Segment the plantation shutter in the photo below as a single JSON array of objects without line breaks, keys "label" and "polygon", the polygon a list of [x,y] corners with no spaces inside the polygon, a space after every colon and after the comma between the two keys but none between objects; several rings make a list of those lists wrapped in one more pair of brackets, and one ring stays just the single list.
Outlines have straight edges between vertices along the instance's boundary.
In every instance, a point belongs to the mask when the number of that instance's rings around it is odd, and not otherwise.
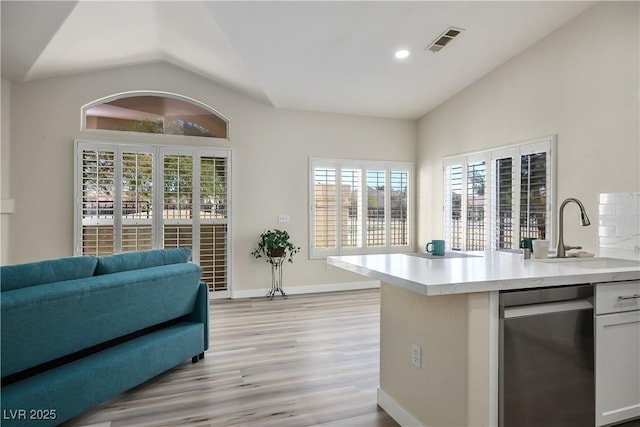
[{"label": "plantation shutter", "polygon": [[121,155],[121,181],[120,201],[122,214],[121,219],[121,252],[148,250],[153,248],[153,154],[145,152],[123,151]]},{"label": "plantation shutter", "polygon": [[337,168],[335,164],[327,163],[320,163],[312,166],[313,180],[313,200],[312,213],[314,226],[312,230],[315,253],[333,254],[332,249],[337,249],[337,228],[338,224],[337,219],[339,193],[337,191]]},{"label": "plantation shutter", "polygon": [[518,148],[506,148],[492,153],[493,181],[494,190],[492,204],[492,249],[497,250],[503,250],[518,249],[519,233],[518,227],[519,221],[517,214],[520,197],[519,188],[519,177]]},{"label": "plantation shutter", "polygon": [[362,248],[362,173],[361,169],[353,168],[342,168],[341,174],[341,248]]},{"label": "plantation shutter", "polygon": [[167,248],[186,247],[193,248],[193,221],[194,217],[193,206],[193,179],[194,175],[192,154],[165,153],[163,159],[163,247]]},{"label": "plantation shutter", "polygon": [[202,281],[207,282],[212,290],[225,290],[228,286],[228,243],[229,239],[228,228],[229,193],[228,189],[229,167],[227,151],[214,152],[198,149],[190,149],[182,150],[166,148],[163,151],[163,233],[164,247],[192,247],[193,260],[203,268]]},{"label": "plantation shutter", "polygon": [[81,218],[81,238],[80,245],[76,244],[78,255],[91,255],[98,256],[112,254],[114,250],[114,218],[115,186],[116,178],[115,173],[116,153],[112,150],[97,148],[93,149],[86,149],[79,151],[76,170],[80,176],[79,191],[81,200],[77,204]]},{"label": "plantation shutter", "polygon": [[222,290],[227,288],[228,274],[228,253],[227,249],[228,233],[228,161],[227,157],[203,155],[199,158],[200,166],[200,204],[199,208],[200,238],[200,247],[199,254],[200,264],[203,268],[203,275],[202,280],[208,283],[216,290]]},{"label": "plantation shutter", "polygon": [[485,249],[486,237],[486,217],[485,213],[487,182],[487,165],[485,160],[477,160],[467,163],[466,192],[466,250],[481,251]]},{"label": "plantation shutter", "polygon": [[408,207],[409,181],[409,172],[404,170],[391,170],[390,175],[390,234],[389,232],[390,239],[389,244],[392,246],[407,246],[409,242],[409,235],[408,218],[409,214]]},{"label": "plantation shutter", "polygon": [[540,239],[547,239],[549,235],[551,212],[551,207],[548,196],[548,192],[550,181],[550,165],[547,151],[535,151],[525,153],[520,155],[520,164],[521,168],[520,181],[520,238],[529,237]]},{"label": "plantation shutter", "polygon": [[498,150],[493,154],[494,162],[494,183],[495,187],[494,212],[493,248],[499,250],[518,249],[521,238],[530,237],[540,239],[547,239],[550,234],[551,203],[550,192],[552,168],[549,143],[534,143],[517,147]]},{"label": "plantation shutter", "polygon": [[515,222],[514,219],[514,208],[513,204],[514,186],[513,172],[514,167],[513,158],[504,158],[496,160],[496,192],[498,196],[496,202],[496,223],[495,223],[497,239],[496,244],[496,249],[510,249],[514,248],[514,242],[513,238]]},{"label": "plantation shutter", "polygon": [[[444,159],[444,228],[447,247],[465,250],[482,250],[486,247],[496,250],[518,250],[520,240],[525,237],[552,239],[552,216],[554,201],[554,163],[555,137],[546,137],[541,139],[484,152]],[[459,223],[466,225],[460,228]]]},{"label": "plantation shutter", "polygon": [[366,226],[367,230],[366,237],[366,243],[368,248],[375,247],[381,247],[386,245],[386,220],[385,216],[386,180],[386,175],[385,170],[366,170],[367,201],[367,208]]},{"label": "plantation shutter", "polygon": [[395,252],[406,252],[411,250],[411,198],[412,164],[400,162],[396,163],[352,160],[310,159],[309,191],[310,195],[310,254],[313,259],[330,255]]},{"label": "plantation shutter", "polygon": [[220,291],[227,290],[229,282],[229,201],[230,152],[225,150],[132,145],[78,141],[76,152],[76,201],[75,254],[80,255],[103,255],[122,252],[161,248],[192,247],[192,260],[203,268],[202,280],[213,290]]},{"label": "plantation shutter", "polygon": [[463,169],[461,164],[445,164],[445,173],[444,182],[445,186],[444,193],[444,215],[445,219],[444,232],[444,236],[447,247],[453,250],[461,250],[463,242],[462,237],[463,233],[462,224],[462,202],[463,198],[462,189],[462,182]]}]

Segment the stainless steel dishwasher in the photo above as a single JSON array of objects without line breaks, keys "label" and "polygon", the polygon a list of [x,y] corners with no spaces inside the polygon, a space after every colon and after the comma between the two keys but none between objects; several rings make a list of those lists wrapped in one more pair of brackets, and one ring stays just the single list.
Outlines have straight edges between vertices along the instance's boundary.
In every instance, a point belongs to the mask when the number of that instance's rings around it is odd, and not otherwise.
[{"label": "stainless steel dishwasher", "polygon": [[570,286],[500,292],[499,410],[499,426],[504,427],[570,427],[586,427],[595,426],[593,285],[575,285]]}]

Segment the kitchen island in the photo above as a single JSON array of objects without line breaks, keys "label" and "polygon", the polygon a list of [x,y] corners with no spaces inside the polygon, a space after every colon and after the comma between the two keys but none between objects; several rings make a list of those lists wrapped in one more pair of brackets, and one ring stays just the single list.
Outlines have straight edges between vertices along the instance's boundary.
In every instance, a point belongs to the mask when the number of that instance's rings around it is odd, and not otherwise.
[{"label": "kitchen island", "polygon": [[[592,283],[640,280],[639,266],[619,266],[612,262],[581,264],[585,261],[549,262],[522,259],[520,254],[499,252],[465,254],[452,258],[430,259],[418,254],[367,255],[328,257],[328,264],[378,280],[381,284],[380,382],[377,403],[402,425],[423,426],[498,426],[498,335],[499,330],[498,301],[499,291]],[[414,357],[416,349],[420,354]]]}]

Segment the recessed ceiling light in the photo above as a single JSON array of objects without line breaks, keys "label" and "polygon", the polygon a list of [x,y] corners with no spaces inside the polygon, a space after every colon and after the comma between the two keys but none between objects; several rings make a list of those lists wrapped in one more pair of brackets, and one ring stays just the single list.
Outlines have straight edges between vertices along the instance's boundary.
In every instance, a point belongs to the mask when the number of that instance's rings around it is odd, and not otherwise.
[{"label": "recessed ceiling light", "polygon": [[403,49],[396,51],[395,54],[396,59],[403,59],[407,58],[410,54],[409,50]]}]

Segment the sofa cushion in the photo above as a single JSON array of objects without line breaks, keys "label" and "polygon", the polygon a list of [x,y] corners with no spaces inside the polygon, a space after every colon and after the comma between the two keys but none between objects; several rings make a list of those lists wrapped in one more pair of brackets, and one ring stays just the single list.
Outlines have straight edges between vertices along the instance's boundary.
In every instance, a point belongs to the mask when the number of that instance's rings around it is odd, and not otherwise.
[{"label": "sofa cushion", "polygon": [[0,267],[0,289],[2,292],[27,287],[56,282],[65,281],[89,277],[93,275],[98,261],[94,256],[82,256],[80,257],[69,257]]},{"label": "sofa cushion", "polygon": [[192,312],[196,301],[202,268],[196,264],[182,263],[91,277],[3,292],[0,302],[1,321],[0,326],[2,375],[7,376],[52,360],[169,320],[180,318]]},{"label": "sofa cushion", "polygon": [[182,263],[186,263],[189,259],[191,255],[191,248],[174,248],[172,249],[162,249],[134,252],[130,252],[98,257],[97,266],[95,270],[95,275],[101,275],[134,270],[143,268]]},{"label": "sofa cushion", "polygon": [[8,414],[10,410],[40,408],[55,411],[55,419],[20,420],[3,416],[2,425],[6,427],[27,425],[36,427],[55,426],[117,394],[125,391],[167,370],[204,351],[203,344],[204,329],[201,323],[181,322],[91,355],[13,384],[3,386],[1,403],[3,414]]}]

